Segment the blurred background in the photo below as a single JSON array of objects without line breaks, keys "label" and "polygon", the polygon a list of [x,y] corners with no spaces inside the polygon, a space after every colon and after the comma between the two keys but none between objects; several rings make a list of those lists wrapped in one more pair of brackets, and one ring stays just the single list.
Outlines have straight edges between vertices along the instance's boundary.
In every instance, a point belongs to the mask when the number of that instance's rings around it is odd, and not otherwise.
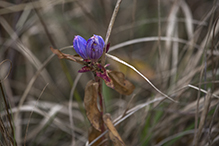
[{"label": "blurred background", "polygon": [[[121,95],[103,84],[103,91],[105,106],[105,111],[111,114],[113,120],[138,108],[129,118],[121,121],[116,127],[124,142],[129,146],[152,146],[157,145],[173,146],[190,145],[207,146],[219,144],[219,128],[218,95],[219,91],[218,84],[218,63],[219,27],[218,23],[219,9],[219,0],[156,0],[123,0],[116,18],[109,41],[110,45],[109,54],[114,55],[132,65],[151,81],[157,88],[180,103],[175,103],[167,99],[163,100],[162,95],[158,94],[143,78],[126,66],[107,58],[106,62],[110,64],[109,69],[123,72],[136,88],[133,94],[129,96]],[[80,35],[87,40],[94,34],[100,35],[105,39],[108,26],[117,0],[0,0],[0,70],[2,91],[0,95],[1,126],[0,145],[10,145],[8,141],[16,140],[18,145],[64,146],[71,145],[81,146],[86,144],[88,137],[89,123],[86,117],[83,105],[84,91],[87,82],[93,78],[90,72],[79,75],[78,70],[83,66],[68,60],[60,60],[50,50],[51,46],[65,53],[74,55],[76,53],[72,47],[72,42],[75,35]],[[71,91],[74,84],[76,87],[71,101]],[[8,118],[7,109],[14,114]],[[13,134],[10,124],[10,120],[14,128]]]}]

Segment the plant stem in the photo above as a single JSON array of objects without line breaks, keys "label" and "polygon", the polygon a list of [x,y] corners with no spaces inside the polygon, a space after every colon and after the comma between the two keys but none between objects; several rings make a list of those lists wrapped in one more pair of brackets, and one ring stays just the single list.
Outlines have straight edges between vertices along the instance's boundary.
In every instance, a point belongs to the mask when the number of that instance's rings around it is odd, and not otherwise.
[{"label": "plant stem", "polygon": [[101,120],[102,125],[101,123],[101,132],[105,131],[104,125],[103,122],[104,106],[104,100],[102,94],[102,83],[100,78],[96,76],[95,79],[96,83],[97,81],[99,85],[98,89],[99,101],[100,108]]},{"label": "plant stem", "polygon": [[106,50],[106,46],[108,43],[108,42],[112,29],[113,26],[118,12],[119,10],[120,5],[122,1],[123,0],[117,0],[116,7],[115,5],[114,11],[111,18],[107,31],[105,41],[105,45],[102,57],[101,58],[101,65],[104,66],[105,62],[105,56]]}]

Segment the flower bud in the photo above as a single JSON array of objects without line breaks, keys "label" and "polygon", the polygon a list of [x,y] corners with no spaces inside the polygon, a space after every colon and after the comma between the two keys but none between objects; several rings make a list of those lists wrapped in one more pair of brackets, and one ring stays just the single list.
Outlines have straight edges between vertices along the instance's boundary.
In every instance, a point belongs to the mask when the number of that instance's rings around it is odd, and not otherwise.
[{"label": "flower bud", "polygon": [[103,54],[104,42],[103,38],[102,37],[97,35],[93,35],[90,39],[88,39],[86,46],[86,50],[88,58],[89,58],[93,61],[97,61],[101,56]]},{"label": "flower bud", "polygon": [[87,41],[82,37],[78,35],[76,36],[75,37],[73,41],[73,46],[76,52],[84,59],[88,59],[86,51],[86,45]]}]

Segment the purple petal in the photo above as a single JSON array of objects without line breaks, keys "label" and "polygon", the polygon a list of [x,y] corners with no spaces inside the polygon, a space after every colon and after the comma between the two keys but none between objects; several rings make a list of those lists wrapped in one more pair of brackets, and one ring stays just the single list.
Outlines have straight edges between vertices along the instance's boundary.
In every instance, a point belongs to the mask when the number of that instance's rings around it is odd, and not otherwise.
[{"label": "purple petal", "polygon": [[82,37],[78,35],[76,36],[75,37],[73,41],[73,46],[76,52],[84,59],[88,59],[86,52],[86,45],[87,41]]},{"label": "purple petal", "polygon": [[86,49],[87,55],[92,61],[97,61],[101,56],[103,52],[104,45],[104,41],[102,37],[97,35],[92,36],[90,39],[89,38],[86,45]]}]

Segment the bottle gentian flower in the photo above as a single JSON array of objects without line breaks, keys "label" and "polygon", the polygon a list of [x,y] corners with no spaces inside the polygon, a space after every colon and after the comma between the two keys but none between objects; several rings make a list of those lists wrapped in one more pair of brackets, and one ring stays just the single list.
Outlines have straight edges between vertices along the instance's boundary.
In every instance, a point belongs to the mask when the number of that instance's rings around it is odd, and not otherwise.
[{"label": "bottle gentian flower", "polygon": [[84,59],[91,59],[93,61],[97,61],[101,56],[103,52],[104,45],[104,41],[102,37],[98,35],[94,35],[87,41],[82,37],[78,35],[76,36],[75,37],[73,41],[73,45],[76,52]]},{"label": "bottle gentian flower", "polygon": [[90,39],[89,38],[86,45],[86,49],[87,55],[90,59],[95,61],[100,58],[103,52],[104,45],[104,41],[102,37],[97,35],[93,35]]},{"label": "bottle gentian flower", "polygon": [[82,37],[78,35],[76,36],[75,37],[73,41],[73,46],[76,52],[84,59],[88,59],[86,51],[86,45],[87,41]]}]

